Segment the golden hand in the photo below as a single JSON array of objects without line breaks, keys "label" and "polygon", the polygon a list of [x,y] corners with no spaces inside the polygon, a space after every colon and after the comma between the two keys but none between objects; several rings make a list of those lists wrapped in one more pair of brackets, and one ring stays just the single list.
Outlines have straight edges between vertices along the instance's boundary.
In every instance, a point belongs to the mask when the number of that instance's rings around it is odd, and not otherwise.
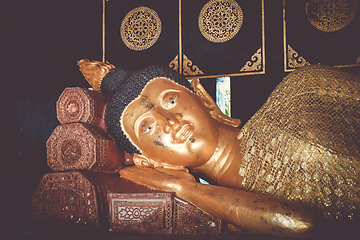
[{"label": "golden hand", "polygon": [[191,175],[185,172],[166,169],[161,168],[157,170],[152,168],[136,167],[128,167],[120,171],[121,176],[137,183],[154,189],[172,192],[175,192],[177,196],[190,202],[214,216],[250,231],[255,231],[268,234],[286,237],[304,237],[308,235],[313,227],[313,220],[311,215],[309,209],[301,204],[258,194],[235,189],[197,183]]},{"label": "golden hand", "polygon": [[133,166],[131,167],[127,167],[121,170],[120,171],[120,176],[124,178],[132,181],[141,185],[147,186],[152,189],[178,193],[183,189],[183,183],[188,182],[195,182],[195,178],[190,174],[186,172],[161,168],[153,168]]}]

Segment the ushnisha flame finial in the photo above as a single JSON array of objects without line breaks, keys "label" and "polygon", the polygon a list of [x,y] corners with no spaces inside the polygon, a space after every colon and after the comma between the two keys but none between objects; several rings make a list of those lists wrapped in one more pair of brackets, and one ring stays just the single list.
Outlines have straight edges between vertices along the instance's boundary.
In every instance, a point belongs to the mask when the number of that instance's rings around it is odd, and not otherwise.
[{"label": "ushnisha flame finial", "polygon": [[81,72],[85,78],[94,90],[100,92],[101,83],[106,74],[110,71],[110,70],[115,68],[115,66],[109,63],[102,62],[98,61],[91,61],[87,59],[82,59],[77,62],[77,64],[79,67]]}]

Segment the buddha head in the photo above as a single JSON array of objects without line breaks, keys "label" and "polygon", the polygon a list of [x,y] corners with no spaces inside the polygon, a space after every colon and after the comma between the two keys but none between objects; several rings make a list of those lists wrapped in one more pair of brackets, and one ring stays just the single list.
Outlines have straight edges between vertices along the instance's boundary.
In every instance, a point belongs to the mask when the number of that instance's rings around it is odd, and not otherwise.
[{"label": "buddha head", "polygon": [[224,124],[235,127],[240,124],[240,120],[230,118],[224,115],[210,96],[197,80],[193,80],[191,84],[180,74],[168,67],[153,65],[134,72],[130,72],[117,68],[109,70],[103,79],[100,88],[103,93],[109,96],[109,101],[105,113],[105,122],[107,130],[121,149],[133,155],[134,162],[136,165],[172,168],[196,167],[208,161],[214,153],[218,143],[219,131],[219,125]]}]

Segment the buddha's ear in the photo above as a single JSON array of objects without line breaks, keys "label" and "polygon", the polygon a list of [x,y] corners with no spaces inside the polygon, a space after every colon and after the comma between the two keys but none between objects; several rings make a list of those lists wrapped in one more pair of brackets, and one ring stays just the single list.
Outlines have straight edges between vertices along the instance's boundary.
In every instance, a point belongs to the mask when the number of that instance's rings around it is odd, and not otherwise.
[{"label": "buddha's ear", "polygon": [[[177,166],[169,164],[164,163],[160,163],[148,158],[142,154],[133,154],[133,161],[136,166],[144,167],[157,168],[161,168],[175,170],[179,170],[189,172],[189,170],[183,166]],[[170,157],[172,156],[168,156],[166,157]]]},{"label": "buddha's ear", "polygon": [[237,119],[229,117],[222,112],[209,94],[200,83],[197,78],[191,81],[191,86],[195,91],[197,96],[202,100],[204,104],[208,109],[212,117],[217,121],[233,127],[238,127],[241,123],[240,119]]}]

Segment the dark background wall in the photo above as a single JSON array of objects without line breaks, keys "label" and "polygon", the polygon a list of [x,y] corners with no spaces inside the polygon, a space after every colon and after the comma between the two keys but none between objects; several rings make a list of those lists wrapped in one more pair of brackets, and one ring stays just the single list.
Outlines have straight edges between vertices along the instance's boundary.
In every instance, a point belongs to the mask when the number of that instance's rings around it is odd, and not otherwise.
[{"label": "dark background wall", "polygon": [[1,89],[1,145],[0,158],[2,163],[1,170],[1,228],[6,232],[22,232],[34,230],[32,225],[31,218],[30,198],[43,174],[51,172],[46,163],[46,141],[54,129],[59,123],[56,117],[55,102],[66,86],[76,86],[89,87],[76,66],[76,61],[82,58],[101,60],[102,54],[102,0],[65,0],[57,1],[37,0],[31,1],[21,0],[19,1],[5,1],[1,3],[2,28],[1,39]]},{"label": "dark background wall", "polygon": [[[24,232],[36,230],[31,221],[30,199],[42,175],[51,171],[46,162],[46,150],[45,143],[54,129],[59,123],[56,118],[55,104],[58,97],[65,87],[72,86],[89,87],[76,66],[76,61],[83,58],[102,60],[102,0],[63,0],[59,1],[39,0],[18,0],[1,3],[2,28],[1,39],[1,88],[0,93],[1,115],[1,142],[0,146],[1,172],[1,215],[3,232]],[[266,75],[243,76],[232,79],[233,100],[232,98],[233,116],[239,118],[245,123],[263,103],[274,88],[286,74],[283,70],[282,0],[265,1],[266,63]],[[210,80],[204,84],[213,96],[215,80]],[[176,6],[178,1],[174,0]]]}]

